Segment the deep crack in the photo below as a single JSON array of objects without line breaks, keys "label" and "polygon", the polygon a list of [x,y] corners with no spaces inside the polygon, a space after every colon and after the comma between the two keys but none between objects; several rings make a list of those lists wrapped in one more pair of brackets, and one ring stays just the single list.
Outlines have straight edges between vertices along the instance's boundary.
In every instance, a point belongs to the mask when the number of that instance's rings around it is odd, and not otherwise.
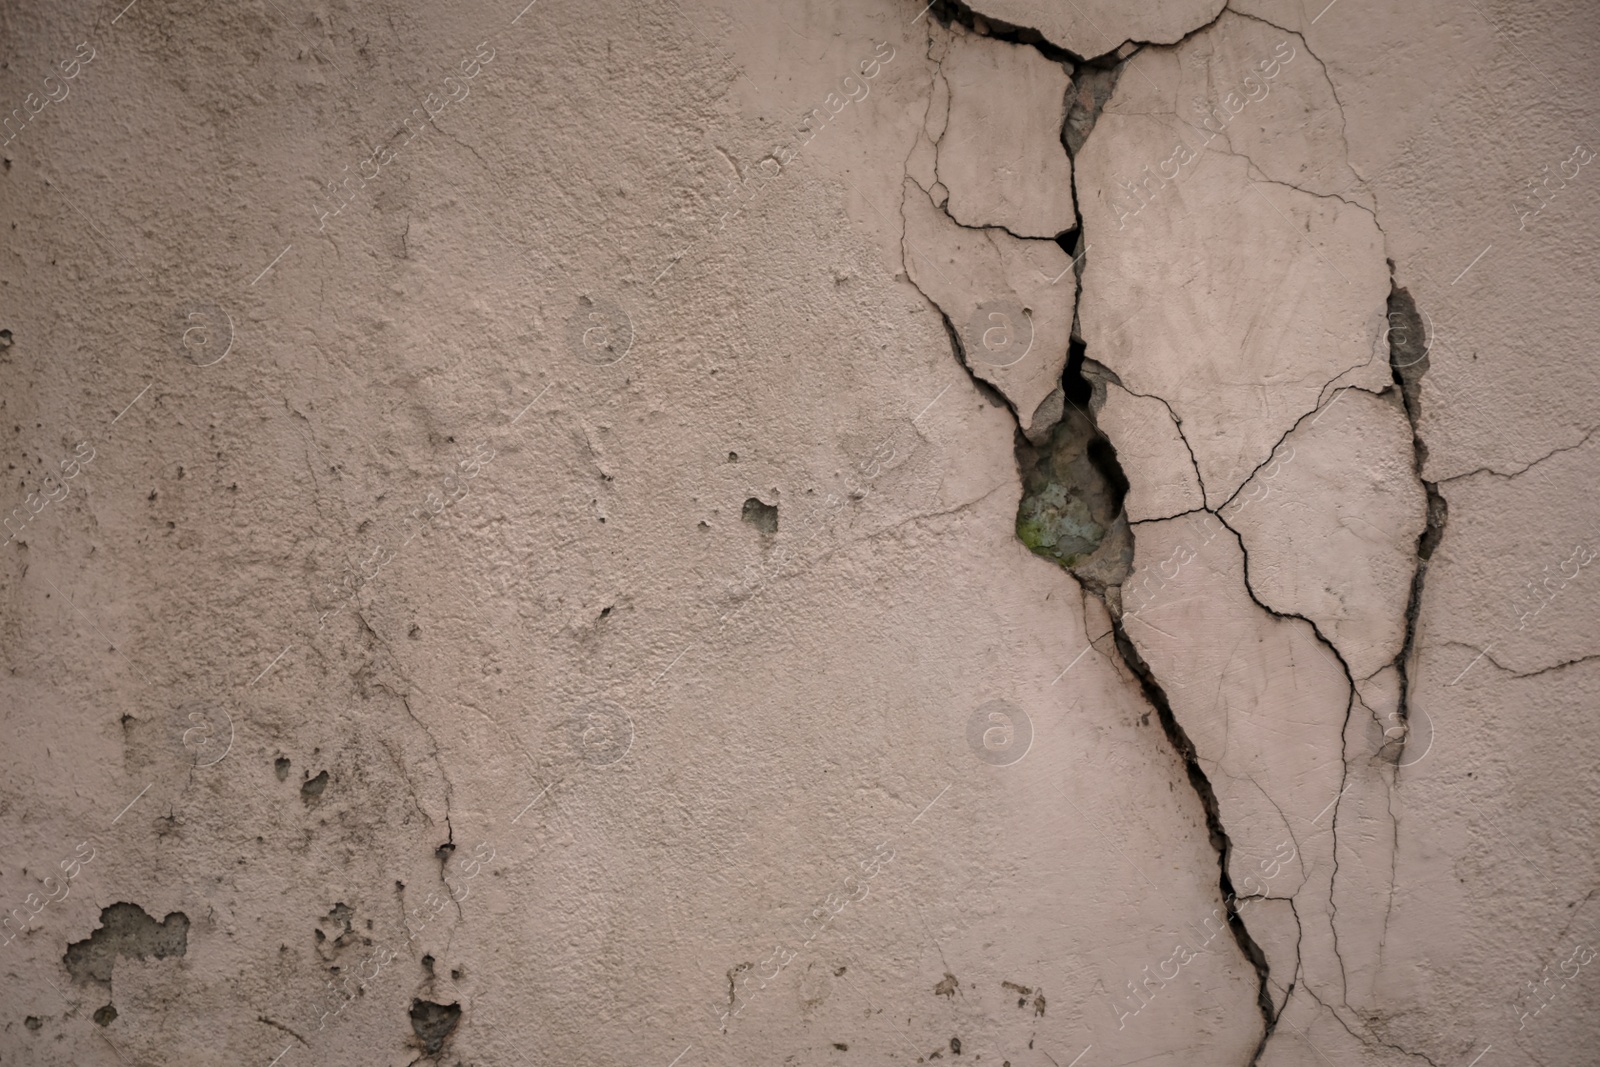
[{"label": "deep crack", "polygon": [[[1267,957],[1243,923],[1229,871],[1232,842],[1222,824],[1216,791],[1199,763],[1196,747],[1176,718],[1164,690],[1122,627],[1119,586],[1131,571],[1135,544],[1123,504],[1129,487],[1112,443],[1099,429],[1092,414],[1095,387],[1105,390],[1105,376],[1086,377],[1085,368],[1100,369],[1089,358],[1077,319],[1087,250],[1074,168],[1072,200],[1079,227],[1060,236],[1063,246],[1072,238],[1076,289],[1067,363],[1060,384],[1064,402],[1061,416],[1043,441],[1031,442],[1012,402],[973,373],[959,333],[937,302],[923,294],[942,318],[954,354],[982,395],[1003,403],[1013,416],[1015,448],[1024,489],[1017,515],[1017,536],[1033,551],[1056,561],[1105,605],[1113,621],[1114,643],[1125,666],[1139,681],[1142,694],[1155,711],[1170,744],[1184,762],[1187,777],[1204,811],[1209,840],[1218,857],[1218,885],[1235,942],[1258,976],[1257,1002],[1264,1029],[1250,1062],[1258,1061],[1277,1024]],[[952,0],[938,0],[931,10],[947,27],[952,20],[991,37],[1034,47],[1049,58],[1069,65],[1075,97],[1067,109],[1060,135],[1069,157],[1077,157],[1115,83],[1121,63],[1110,57],[1090,63],[1044,41],[1036,31],[991,20]]]},{"label": "deep crack", "polygon": [[946,27],[956,23],[975,34],[1022,46],[1033,47],[1048,59],[1068,65],[1070,69],[1086,62],[1086,57],[1079,56],[1050,42],[1036,29],[1006,22],[977,12],[959,0],[937,0],[931,5],[930,14]]},{"label": "deep crack", "polygon": [[1419,433],[1421,410],[1421,380],[1429,365],[1428,346],[1424,323],[1409,292],[1392,283],[1387,307],[1390,360],[1394,380],[1401,392],[1405,411],[1412,430],[1414,474],[1427,493],[1427,514],[1425,527],[1418,537],[1415,568],[1405,615],[1406,625],[1402,647],[1394,662],[1399,678],[1399,702],[1397,712],[1403,731],[1393,756],[1398,767],[1402,760],[1409,731],[1410,662],[1415,643],[1424,587],[1429,561],[1443,537],[1448,516],[1448,505],[1436,484],[1422,479],[1428,450]]},{"label": "deep crack", "polygon": [[1145,698],[1155,709],[1167,738],[1184,762],[1188,778],[1204,808],[1209,838],[1219,857],[1219,885],[1228,913],[1229,926],[1244,956],[1254,966],[1259,980],[1258,1003],[1266,1024],[1261,1048],[1271,1034],[1277,1018],[1270,993],[1268,964],[1264,952],[1254,941],[1244,924],[1235,903],[1237,899],[1229,872],[1231,841],[1221,822],[1219,802],[1209,779],[1200,767],[1196,748],[1172,711],[1164,691],[1124,630],[1120,618],[1113,622],[1116,646],[1125,663],[1138,678]]}]

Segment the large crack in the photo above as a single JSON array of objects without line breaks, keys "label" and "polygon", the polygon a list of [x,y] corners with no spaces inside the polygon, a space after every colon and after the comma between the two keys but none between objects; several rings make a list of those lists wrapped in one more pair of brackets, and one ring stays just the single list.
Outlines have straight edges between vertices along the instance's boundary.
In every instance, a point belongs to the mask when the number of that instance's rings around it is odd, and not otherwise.
[{"label": "large crack", "polygon": [[[1128,485],[1113,445],[1097,427],[1089,406],[1093,384],[1082,374],[1087,355],[1083,343],[1074,339],[1062,383],[1067,405],[1045,448],[1034,448],[1018,426],[1015,444],[1024,487],[1017,518],[1018,538],[1036,553],[1055,561],[1072,575],[1086,591],[1103,602],[1112,621],[1113,642],[1125,666],[1139,681],[1141,693],[1154,710],[1170,745],[1184,763],[1186,775],[1204,812],[1209,841],[1218,854],[1218,883],[1230,930],[1243,956],[1254,968],[1258,981],[1257,1002],[1265,1028],[1251,1061],[1256,1063],[1275,1029],[1279,1013],[1273,1004],[1269,963],[1243,921],[1229,870],[1233,844],[1223,824],[1214,787],[1201,766],[1196,746],[1175,716],[1165,691],[1123,627],[1120,587],[1132,567],[1134,540],[1123,505]],[[1098,541],[1085,537],[1086,527],[1103,530]],[[1052,533],[1048,543],[1040,543],[1041,529]],[[1109,522],[1103,519],[1108,509],[1115,512]]]},{"label": "large crack", "polygon": [[[1204,812],[1208,838],[1218,857],[1218,883],[1229,928],[1240,951],[1256,972],[1263,1031],[1250,1062],[1258,1062],[1277,1024],[1267,957],[1243,922],[1228,867],[1233,844],[1222,822],[1215,789],[1199,762],[1197,748],[1175,716],[1165,691],[1123,628],[1120,587],[1132,568],[1134,540],[1123,503],[1129,486],[1111,441],[1100,431],[1092,414],[1094,389],[1106,386],[1085,376],[1085,367],[1099,368],[1089,357],[1077,320],[1087,250],[1074,167],[1071,193],[1078,227],[1060,236],[1063,247],[1072,239],[1076,290],[1068,359],[1060,385],[1065,400],[1061,416],[1043,441],[1031,442],[1014,405],[1001,396],[1015,423],[1015,450],[1024,489],[1019,505],[1016,534],[1031,550],[1057,562],[1108,609],[1117,653],[1140,685],[1141,693],[1155,712],[1169,743],[1183,761],[1188,780]],[[1074,161],[1091,132],[1129,53],[1090,62],[1047,43],[1036,31],[979,16],[961,3],[939,0],[932,9],[942,23],[959,22],[973,32],[1037,49],[1047,57],[1070,65],[1075,90],[1061,129],[1061,143]],[[945,324],[954,355],[984,395],[999,393],[973,373],[957,329],[936,301],[929,300]]]},{"label": "large crack", "polygon": [[[1075,166],[1071,190],[1077,225],[1057,240],[1073,259],[1076,288],[1068,361],[1060,385],[1065,402],[1056,423],[1029,437],[1019,419],[1014,443],[1024,490],[1017,517],[1017,536],[1032,550],[1057,562],[1108,609],[1117,652],[1155,711],[1205,813],[1208,834],[1219,860],[1219,886],[1236,943],[1259,977],[1258,1004],[1265,1026],[1249,1063],[1260,1063],[1284,1009],[1275,1009],[1269,963],[1243,921],[1229,873],[1232,842],[1222,822],[1216,791],[1199,761],[1196,747],[1175,715],[1163,687],[1126,632],[1121,607],[1121,583],[1133,569],[1134,537],[1123,506],[1129,486],[1113,447],[1093,418],[1108,382],[1118,379],[1089,357],[1076,314],[1082,302],[1087,245]],[[1392,663],[1398,677],[1398,738],[1387,735],[1378,757],[1393,765],[1389,804],[1394,840],[1398,842],[1398,821],[1393,810],[1393,792],[1409,739],[1410,699],[1421,607],[1429,564],[1444,535],[1449,510],[1437,484],[1423,479],[1428,451],[1420,433],[1421,379],[1429,367],[1425,325],[1409,293],[1394,283],[1392,262],[1388,305],[1388,357],[1393,381],[1412,431],[1413,472],[1427,494],[1426,522],[1418,537],[1406,607],[1403,644]],[[1033,49],[1067,66],[1073,82],[1060,140],[1074,164],[1134,47],[1127,45],[1098,58],[1079,57],[1046,41],[1038,31],[982,16],[957,0],[938,0],[932,11],[942,24],[959,23],[971,32]],[[1317,641],[1338,660],[1350,687],[1342,736],[1347,738],[1358,689],[1348,665],[1310,619],[1269,609],[1251,590],[1245,553],[1245,587],[1250,599],[1274,616],[1309,623]],[[973,375],[958,330],[940,310],[957,357],[986,396],[1000,394]],[[1371,1047],[1336,1011],[1311,994],[1352,1036]],[[1298,958],[1283,1000],[1285,1009],[1300,980]],[[1338,876],[1338,809],[1334,813],[1334,882]],[[1350,753],[1344,752],[1340,798],[1348,788]],[[1334,951],[1343,978],[1345,967],[1334,929]],[[1413,1056],[1421,1056],[1379,1039],[1377,1044]],[[1016,409],[1002,393],[1000,399],[1016,418]]]},{"label": "large crack", "polygon": [[1037,29],[1007,22],[978,12],[959,0],[936,0],[930,7],[930,13],[944,26],[958,24],[976,35],[988,37],[1020,46],[1034,48],[1047,58],[1075,66],[1093,57],[1083,57],[1050,42]]},{"label": "large crack", "polygon": [[1425,581],[1430,560],[1443,537],[1448,516],[1448,504],[1435,483],[1423,479],[1428,450],[1420,435],[1421,399],[1421,379],[1428,369],[1429,355],[1425,325],[1408,291],[1392,282],[1387,309],[1391,369],[1396,385],[1401,391],[1405,412],[1412,429],[1414,473],[1427,493],[1426,524],[1417,541],[1415,568],[1405,616],[1406,624],[1402,647],[1394,662],[1399,679],[1398,715],[1402,730],[1393,756],[1398,768],[1402,763],[1409,727],[1410,666],[1415,643]]},{"label": "large crack", "polygon": [[1220,819],[1220,806],[1211,782],[1199,765],[1197,750],[1173,712],[1164,691],[1126,633],[1119,615],[1113,615],[1114,644],[1125,664],[1139,678],[1142,693],[1155,710],[1169,742],[1184,762],[1188,779],[1203,807],[1209,839],[1219,858],[1219,886],[1227,913],[1228,925],[1242,954],[1255,969],[1258,979],[1258,1005],[1264,1020],[1264,1031],[1251,1062],[1257,1061],[1274,1031],[1278,1016],[1271,995],[1269,966],[1265,954],[1249,933],[1238,910],[1237,899],[1229,872],[1232,843]]}]

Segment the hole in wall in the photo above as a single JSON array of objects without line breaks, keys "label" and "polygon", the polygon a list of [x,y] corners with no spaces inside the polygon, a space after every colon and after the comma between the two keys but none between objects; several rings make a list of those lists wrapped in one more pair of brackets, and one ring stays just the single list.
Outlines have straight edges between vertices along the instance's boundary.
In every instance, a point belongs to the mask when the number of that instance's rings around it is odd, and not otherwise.
[{"label": "hole in wall", "polygon": [[769,505],[755,497],[749,497],[744,503],[740,517],[765,534],[775,534],[778,529],[778,505]]},{"label": "hole in wall", "polygon": [[181,957],[186,954],[189,919],[183,912],[171,912],[160,923],[134,903],[118,902],[102,910],[99,927],[88,938],[69,944],[62,960],[67,969],[77,983],[95,982],[110,987],[114,961],[118,956],[139,959]]},{"label": "hole in wall", "polygon": [[461,1014],[459,1003],[443,1004],[417,999],[412,1003],[409,1013],[412,1028],[427,1056],[437,1056],[458,1025]]},{"label": "hole in wall", "polygon": [[1129,486],[1111,443],[1098,429],[1091,414],[1095,386],[1085,375],[1084,345],[1074,340],[1061,383],[1065,402],[1063,415],[1046,440],[1036,446],[1018,432],[1017,455],[1024,485],[1016,522],[1017,537],[1033,552],[1057,562],[1102,596],[1107,587],[1119,585],[1131,568],[1134,544],[1123,507]]},{"label": "hole in wall", "polygon": [[320,798],[327,786],[329,779],[329,773],[325,770],[306,781],[301,788],[302,798],[308,805]]}]

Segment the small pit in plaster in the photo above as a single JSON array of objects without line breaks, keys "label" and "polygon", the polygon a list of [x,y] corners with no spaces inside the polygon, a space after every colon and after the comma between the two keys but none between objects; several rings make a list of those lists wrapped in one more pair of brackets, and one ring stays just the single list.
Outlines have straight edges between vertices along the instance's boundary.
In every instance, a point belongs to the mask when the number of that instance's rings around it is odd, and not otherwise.
[{"label": "small pit in plaster", "polygon": [[312,932],[318,945],[327,942],[337,949],[355,938],[353,908],[343,902],[337,902],[319,922]]}]

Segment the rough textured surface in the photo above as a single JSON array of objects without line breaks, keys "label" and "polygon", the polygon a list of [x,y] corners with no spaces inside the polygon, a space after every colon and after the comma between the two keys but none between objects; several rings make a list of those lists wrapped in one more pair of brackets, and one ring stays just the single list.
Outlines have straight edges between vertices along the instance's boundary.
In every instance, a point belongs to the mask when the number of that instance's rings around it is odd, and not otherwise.
[{"label": "rough textured surface", "polygon": [[0,433],[7,435],[0,595],[0,1064],[849,1064],[1588,1067],[1600,1042],[1600,882],[1590,813],[1600,771],[1595,438],[1593,57],[1600,35],[1592,4],[987,0],[963,3],[357,6],[142,1],[133,5],[0,5]]}]

